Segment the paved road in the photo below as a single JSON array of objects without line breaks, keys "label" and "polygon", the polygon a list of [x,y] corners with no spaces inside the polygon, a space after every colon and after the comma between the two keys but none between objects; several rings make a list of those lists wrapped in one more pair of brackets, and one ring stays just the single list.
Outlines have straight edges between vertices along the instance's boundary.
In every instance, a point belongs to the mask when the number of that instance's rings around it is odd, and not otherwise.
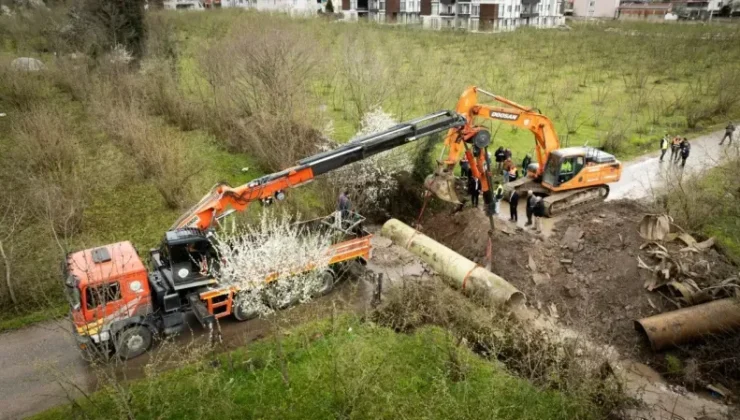
[{"label": "paved road", "polygon": [[[95,388],[95,378],[77,352],[66,322],[47,322],[24,329],[0,334],[0,419],[12,419],[21,418],[67,401],[67,391],[74,385],[87,392]],[[649,197],[655,187],[661,184],[665,178],[679,174],[680,168],[667,162],[659,163],[657,152],[625,164],[621,182],[612,186],[610,199]],[[706,166],[715,166],[729,148],[720,148],[718,144],[723,132],[718,132],[692,140],[692,153],[683,172],[695,172]],[[260,336],[270,327],[265,321],[255,320],[243,324],[225,322],[222,327],[225,339],[232,347]],[[136,359],[126,366],[124,373],[128,377],[136,377],[148,360],[148,355]],[[501,209],[501,218],[508,218],[508,204],[504,202]],[[520,203],[521,218],[518,225],[523,226],[526,220]],[[544,229],[547,230],[556,219],[546,219]],[[194,332],[201,328],[191,322]]]},{"label": "paved road", "polygon": [[663,163],[659,162],[660,152],[655,152],[632,161],[625,164],[620,182],[612,185],[608,200],[623,199],[638,199],[653,196],[655,189],[664,185],[666,180],[671,180],[675,177],[696,173],[706,168],[715,166],[731,153],[737,153],[737,147],[740,142],[736,141],[729,147],[727,141],[724,146],[719,146],[719,142],[725,130],[702,136],[690,141],[691,145],[691,152],[684,169],[678,164],[669,163],[670,149],[666,154]]}]

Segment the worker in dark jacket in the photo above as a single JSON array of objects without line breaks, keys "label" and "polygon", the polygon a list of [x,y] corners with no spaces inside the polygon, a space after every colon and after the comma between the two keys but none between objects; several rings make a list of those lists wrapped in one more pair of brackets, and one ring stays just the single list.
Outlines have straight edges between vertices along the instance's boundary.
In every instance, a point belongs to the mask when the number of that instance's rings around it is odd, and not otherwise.
[{"label": "worker in dark jacket", "polygon": [[689,157],[690,151],[690,144],[687,139],[688,138],[683,138],[683,140],[681,144],[681,158],[682,162],[680,166],[685,167],[685,163],[687,158]]},{"label": "worker in dark jacket", "polygon": [[726,127],[726,129],[725,134],[722,139],[719,145],[723,145],[725,139],[729,137],[729,144],[731,145],[733,138],[733,134],[735,130],[735,125],[731,122],[730,121]]},{"label": "worker in dark jacket", "polygon": [[533,213],[535,219],[534,226],[536,232],[541,232],[542,228],[541,223],[541,218],[545,216],[545,204],[544,199],[540,197],[536,197],[534,206]]},{"label": "worker in dark jacket", "polygon": [[466,178],[470,177],[471,169],[470,170],[470,165],[466,157],[463,157],[461,161],[460,162],[460,168],[461,178]]},{"label": "worker in dark jacket", "polygon": [[471,205],[476,208],[478,207],[479,196],[480,192],[480,181],[473,176],[468,177],[468,192],[471,197]]},{"label": "worker in dark jacket", "polygon": [[515,188],[509,197],[510,213],[510,221],[514,222],[518,222],[518,208],[519,194]]},{"label": "worker in dark jacket", "polygon": [[497,164],[497,168],[496,166],[497,171],[501,171],[503,163],[505,159],[505,155],[503,147],[500,146],[495,152],[495,160]]},{"label": "worker in dark jacket", "polygon": [[528,190],[527,193],[527,203],[526,210],[527,222],[524,226],[531,226],[532,224],[532,218],[536,201],[536,198],[532,191],[533,190]]},{"label": "worker in dark jacket", "polygon": [[523,160],[522,163],[522,176],[526,176],[529,164],[530,165],[531,164],[532,160],[529,154],[527,154]]}]

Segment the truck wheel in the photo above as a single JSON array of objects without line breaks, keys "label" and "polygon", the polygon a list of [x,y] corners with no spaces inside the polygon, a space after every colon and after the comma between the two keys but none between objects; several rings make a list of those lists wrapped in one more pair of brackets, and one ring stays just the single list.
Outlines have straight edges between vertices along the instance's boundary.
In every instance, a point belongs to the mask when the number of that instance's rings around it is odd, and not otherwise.
[{"label": "truck wheel", "polygon": [[116,350],[119,357],[125,360],[139,356],[148,350],[152,342],[152,335],[149,329],[140,325],[139,325],[128,328],[120,333],[116,342]]},{"label": "truck wheel", "polygon": [[233,315],[236,320],[241,322],[249,320],[258,316],[258,311],[250,310],[242,305],[235,304],[232,311]]},{"label": "truck wheel", "polygon": [[321,273],[319,277],[320,281],[320,285],[315,294],[315,296],[322,296],[327,294],[333,289],[335,282],[335,274],[333,270],[327,269]]}]

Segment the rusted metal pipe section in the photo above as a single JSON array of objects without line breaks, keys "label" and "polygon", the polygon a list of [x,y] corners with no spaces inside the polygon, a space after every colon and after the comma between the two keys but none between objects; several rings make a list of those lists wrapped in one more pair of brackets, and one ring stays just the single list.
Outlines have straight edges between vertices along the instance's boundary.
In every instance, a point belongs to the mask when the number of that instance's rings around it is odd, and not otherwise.
[{"label": "rusted metal pipe section", "polygon": [[635,321],[635,328],[646,335],[653,350],[657,351],[672,346],[687,343],[711,335],[723,334],[740,328],[740,301],[733,298],[728,298],[664,313]]},{"label": "rusted metal pipe section", "polygon": [[521,306],[525,301],[525,295],[505,280],[450,249],[435,241],[396,219],[391,219],[382,226],[381,235],[391,239],[395,244],[408,250],[419,257],[428,264],[436,271],[453,287],[460,289],[465,293],[469,295],[481,296],[495,305],[507,305],[513,307]]}]

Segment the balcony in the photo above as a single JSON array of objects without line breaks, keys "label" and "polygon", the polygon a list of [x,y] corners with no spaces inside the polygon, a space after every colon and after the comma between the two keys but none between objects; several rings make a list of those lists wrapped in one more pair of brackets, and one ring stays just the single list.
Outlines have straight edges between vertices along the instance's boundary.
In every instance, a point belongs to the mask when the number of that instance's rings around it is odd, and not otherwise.
[{"label": "balcony", "polygon": [[535,5],[540,3],[540,0],[521,0],[521,4],[524,5]]},{"label": "balcony", "polygon": [[520,18],[528,18],[539,17],[539,13],[537,12],[523,12],[520,14]]}]

